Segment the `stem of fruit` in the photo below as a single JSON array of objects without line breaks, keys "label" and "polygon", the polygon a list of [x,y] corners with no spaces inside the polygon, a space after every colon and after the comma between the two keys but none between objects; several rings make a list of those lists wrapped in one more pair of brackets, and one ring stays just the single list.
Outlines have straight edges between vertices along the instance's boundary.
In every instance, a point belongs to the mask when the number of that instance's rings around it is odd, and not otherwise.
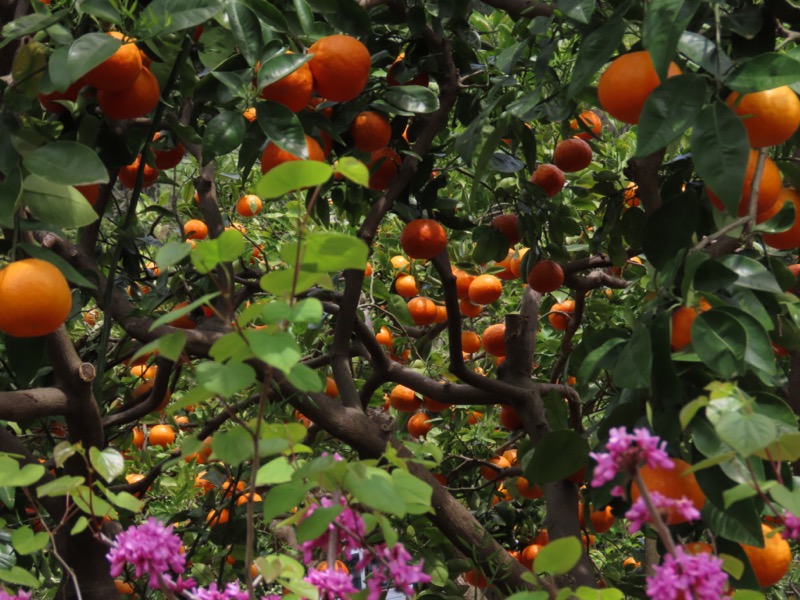
[{"label": "stem of fruit", "polygon": [[642,498],[652,518],[653,525],[663,542],[667,550],[671,555],[676,556],[676,547],[668,528],[661,515],[655,506],[643,479],[638,469],[634,479],[639,489]]}]

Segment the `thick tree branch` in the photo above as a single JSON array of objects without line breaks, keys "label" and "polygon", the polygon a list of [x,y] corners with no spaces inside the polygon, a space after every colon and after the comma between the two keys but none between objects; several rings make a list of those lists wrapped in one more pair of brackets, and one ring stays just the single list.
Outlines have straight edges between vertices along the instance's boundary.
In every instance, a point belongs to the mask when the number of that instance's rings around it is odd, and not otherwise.
[{"label": "thick tree branch", "polygon": [[38,388],[26,390],[4,392],[0,392],[0,420],[21,421],[66,414],[69,410],[69,403],[65,392],[58,388]]}]

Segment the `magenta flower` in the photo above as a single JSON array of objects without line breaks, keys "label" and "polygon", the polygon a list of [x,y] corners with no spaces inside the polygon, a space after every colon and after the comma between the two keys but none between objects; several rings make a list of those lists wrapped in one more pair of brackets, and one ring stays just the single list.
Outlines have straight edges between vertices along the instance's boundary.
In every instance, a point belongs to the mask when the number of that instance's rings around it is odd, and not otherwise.
[{"label": "magenta flower", "polygon": [[[660,514],[674,514],[679,515],[687,521],[694,521],[700,519],[700,513],[695,507],[691,500],[685,497],[685,496],[678,500],[666,497],[659,493],[654,491],[650,495],[653,504]],[[624,516],[630,522],[629,527],[629,532],[634,533],[639,530],[644,523],[652,521],[650,513],[645,503],[644,499],[641,495]]]},{"label": "magenta flower", "polygon": [[350,594],[354,594],[358,591],[354,586],[350,575],[343,571],[332,569],[326,569],[321,571],[316,569],[310,569],[304,580],[317,587],[320,593],[319,600],[339,600],[348,598]]},{"label": "magenta flower", "polygon": [[372,567],[372,573],[367,583],[368,587],[368,600],[378,600],[381,596],[384,588],[387,584],[410,597],[414,595],[413,585],[419,583],[426,583],[431,581],[431,576],[423,572],[423,561],[415,565],[408,563],[412,558],[401,542],[390,548],[383,544],[378,544],[373,548],[374,556],[367,553],[357,566],[358,569]]},{"label": "magenta flower", "polygon": [[781,536],[785,539],[800,539],[800,518],[788,511],[785,511],[783,517],[784,529]]},{"label": "magenta flower", "polygon": [[662,565],[653,567],[654,575],[646,577],[647,587],[646,592],[648,597],[663,600],[683,600],[690,597],[696,600],[718,600],[723,597],[727,586],[727,576],[722,569],[723,560],[711,554],[703,553],[692,555],[685,552],[683,548],[677,547],[675,556],[669,555],[665,556]]},{"label": "magenta flower", "polygon": [[212,583],[207,589],[200,588],[196,588],[191,591],[191,597],[195,600],[248,600],[248,594],[246,590],[242,590],[237,583],[228,583],[223,590],[219,590],[216,583]]},{"label": "magenta flower", "polygon": [[181,540],[172,530],[172,526],[167,527],[152,517],[138,526],[132,526],[118,535],[112,544],[112,548],[106,556],[111,564],[110,573],[114,578],[121,575],[126,565],[134,566],[136,577],[148,576],[148,586],[152,589],[160,589],[162,585],[175,592],[183,591],[194,585],[192,580],[173,579],[173,574],[179,576],[185,571],[185,557],[181,549]]},{"label": "magenta flower", "polygon": [[[313,550],[317,548],[327,550],[329,537],[333,532],[338,543],[336,549],[337,554],[343,552],[348,554],[363,547],[363,540],[366,534],[366,530],[363,519],[358,512],[346,507],[329,526],[326,532],[316,539],[303,542],[301,546],[304,560],[307,564],[313,560]],[[333,501],[329,498],[322,497],[319,504],[324,507],[333,506]],[[306,513],[305,518],[309,517],[316,509],[318,505],[312,505]],[[345,506],[347,501],[344,497],[340,497],[340,504]]]},{"label": "magenta flower", "polygon": [[0,588],[0,600],[30,600],[31,596],[30,592],[26,592],[22,590],[18,590],[17,594],[13,595],[8,591],[4,588]]},{"label": "magenta flower", "polygon": [[[645,428],[635,428],[632,434],[624,427],[610,429],[605,453],[593,452],[589,454],[597,463],[594,469],[591,485],[595,487],[600,487],[611,481],[621,472],[629,477],[633,477],[639,468],[645,463],[652,468],[672,468],[674,464],[667,454],[665,442],[654,436]],[[622,495],[622,489],[619,485],[611,492],[615,495]]]}]

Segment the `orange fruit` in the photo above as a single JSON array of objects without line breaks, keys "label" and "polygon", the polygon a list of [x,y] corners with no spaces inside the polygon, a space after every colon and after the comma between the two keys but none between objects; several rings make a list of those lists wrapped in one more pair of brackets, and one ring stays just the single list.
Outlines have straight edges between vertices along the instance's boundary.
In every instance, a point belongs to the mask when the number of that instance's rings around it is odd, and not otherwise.
[{"label": "orange fruit", "polygon": [[433,324],[437,317],[437,311],[436,306],[433,301],[425,297],[419,296],[408,301],[408,309],[412,319],[417,326],[425,326]]},{"label": "orange fruit", "polygon": [[[191,318],[190,314],[185,314],[176,318],[169,322],[171,326],[184,329],[196,329],[197,323]],[[189,301],[183,301],[174,305],[173,310],[176,310],[184,307],[188,305]]]},{"label": "orange fruit", "polygon": [[576,132],[575,137],[586,140],[599,136],[602,130],[602,122],[597,114],[590,110],[586,110],[581,112],[576,119],[571,120],[569,124],[571,130]]},{"label": "orange fruit", "polygon": [[0,270],[0,330],[10,336],[23,338],[43,336],[54,332],[65,322],[72,308],[72,294],[67,281],[61,271],[51,263],[40,259],[28,258],[10,263]]},{"label": "orange fruit", "polygon": [[427,411],[436,413],[441,412],[449,408],[452,405],[448,404],[439,402],[424,395],[423,399],[423,403]]},{"label": "orange fruit", "polygon": [[397,294],[404,298],[409,299],[419,294],[419,292],[415,278],[411,275],[400,275],[395,282],[395,290]]},{"label": "orange fruit", "polygon": [[326,380],[325,394],[332,398],[335,398],[339,396],[339,392],[338,387],[335,381],[332,377],[328,376]]},{"label": "orange fruit", "polygon": [[508,242],[509,246],[515,246],[521,239],[519,228],[518,216],[515,214],[503,214],[493,218],[490,225],[504,234]]},{"label": "orange fruit", "polygon": [[470,301],[475,304],[486,305],[493,303],[501,297],[503,289],[502,284],[499,278],[490,274],[483,274],[476,277],[472,282],[469,287],[468,293]]},{"label": "orange fruit", "polygon": [[530,179],[530,182],[540,187],[548,197],[554,196],[562,190],[566,182],[566,179],[563,171],[553,164],[546,163],[539,166],[534,172]]},{"label": "orange fruit", "polygon": [[756,221],[759,223],[767,221],[777,214],[787,203],[793,204],[795,213],[795,220],[791,227],[783,232],[767,234],[763,234],[763,239],[766,244],[774,248],[781,250],[790,250],[800,246],[800,195],[795,190],[787,188],[783,188],[779,194],[778,198],[774,205],[768,210],[758,215]]},{"label": "orange fruit", "polygon": [[437,315],[434,323],[443,323],[447,321],[447,311],[446,306],[437,304],[436,307]]},{"label": "orange fruit", "polygon": [[519,561],[526,567],[529,569],[533,569],[533,564],[536,557],[541,551],[543,547],[537,544],[531,544],[524,548],[521,553]]},{"label": "orange fruit", "polygon": [[355,118],[351,126],[350,130],[355,147],[359,150],[367,152],[371,152],[379,150],[388,145],[391,139],[391,126],[389,120],[383,115],[374,111],[365,111],[358,114]]},{"label": "orange fruit", "polygon": [[714,552],[712,545],[708,543],[704,542],[691,542],[684,544],[682,546],[686,552],[693,555],[697,555],[701,553],[713,554]]},{"label": "orange fruit", "polygon": [[560,288],[563,284],[564,278],[564,274],[560,265],[554,261],[548,260],[538,261],[529,272],[527,280],[529,286],[536,291],[540,293],[546,293],[554,291]]},{"label": "orange fruit", "polygon": [[726,102],[741,118],[746,130],[751,147],[756,148],[779,145],[788,140],[800,126],[800,100],[795,92],[787,86],[783,86],[775,88],[741,95],[737,92],[733,92],[726,98]]},{"label": "orange fruit", "polygon": [[136,448],[141,449],[144,444],[145,438],[144,434],[142,430],[138,428],[134,428],[132,431],[133,437],[133,444]]},{"label": "orange fruit", "polygon": [[[301,160],[301,158],[282,149],[272,142],[269,142],[263,152],[261,159],[261,169],[262,173],[266,173],[276,166],[290,161]],[[306,141],[309,160],[324,161],[325,159],[322,149],[316,140],[306,134]]]},{"label": "orange fruit", "polygon": [[434,220],[430,219],[416,219],[406,224],[400,236],[401,247],[408,256],[415,259],[432,259],[447,248],[447,235],[443,226]]},{"label": "orange fruit", "polygon": [[502,405],[499,419],[502,426],[509,431],[514,431],[520,429],[522,426],[521,418],[515,409],[508,405]]},{"label": "orange fruit", "polygon": [[312,72],[309,63],[305,63],[281,79],[265,86],[260,93],[262,98],[279,103],[289,108],[292,112],[296,113],[306,108],[313,95],[314,83]]},{"label": "orange fruit", "polygon": [[591,164],[593,153],[590,145],[582,139],[578,138],[572,138],[558,142],[553,155],[553,163],[561,170],[566,173],[576,172],[584,169]]},{"label": "orange fruit", "polygon": [[150,428],[148,436],[149,445],[165,447],[170,446],[175,441],[176,435],[172,427],[168,425],[159,424]]},{"label": "orange fruit", "polygon": [[471,331],[465,331],[461,333],[462,351],[468,353],[473,353],[477,352],[481,349],[482,345],[480,336],[476,333]]},{"label": "orange fruit", "polygon": [[625,205],[629,207],[635,207],[640,205],[640,199],[638,195],[638,186],[634,181],[630,181],[627,186],[623,193],[623,197]]},{"label": "orange fruit", "polygon": [[120,580],[115,580],[114,583],[116,591],[120,594],[133,596],[134,592],[134,588],[128,583],[124,581]]},{"label": "orange fruit", "polygon": [[[636,51],[615,58],[601,76],[598,85],[598,98],[603,109],[617,119],[630,124],[637,124],[643,107],[647,98],[652,92],[661,83],[653,65],[649,51]],[[675,63],[669,63],[667,77],[673,77],[682,73]]]},{"label": "orange fruit", "polygon": [[76,102],[80,91],[86,84],[82,77],[79,81],[72,84],[64,92],[55,91],[45,94],[39,93],[38,98],[44,109],[48,112],[55,114],[62,114],[66,112],[66,107],[58,101],[65,101]]},{"label": "orange fruit", "polygon": [[149,69],[142,68],[137,78],[130,87],[120,91],[110,91],[100,90],[97,95],[98,105],[108,118],[119,120],[138,118],[148,114],[157,106],[160,96],[160,89],[158,81]]},{"label": "orange fruit", "polygon": [[[350,571],[344,562],[340,560],[335,560],[334,565],[334,571],[339,572],[343,572],[349,575]],[[328,566],[327,561],[321,561],[316,567],[317,571],[322,571],[327,570]]]},{"label": "orange fruit", "polygon": [[369,188],[375,191],[382,191],[387,189],[392,179],[393,179],[402,160],[399,154],[389,147],[385,147],[376,151],[372,152],[368,167],[370,171]]},{"label": "orange fruit", "polygon": [[[136,178],[140,166],[141,158],[141,154],[131,164],[120,168],[118,175],[118,179],[123,186],[128,189],[134,189]],[[158,169],[146,164],[143,171],[143,187],[145,188],[154,184],[158,177],[159,173]]]},{"label": "orange fruit", "polygon": [[255,503],[262,502],[262,497],[257,493],[251,493],[249,494],[244,494],[239,496],[236,501],[236,505],[239,506],[247,504],[252,497],[252,502]]},{"label": "orange fruit", "polygon": [[507,501],[512,501],[513,497],[507,489],[501,484],[497,488],[495,494],[494,492],[491,498],[491,503],[493,507],[500,502]]},{"label": "orange fruit", "polygon": [[483,589],[488,586],[488,581],[484,575],[477,569],[473,569],[464,573],[464,578],[469,585]]},{"label": "orange fruit", "polygon": [[98,309],[93,309],[86,312],[83,317],[83,321],[88,327],[92,327],[96,325],[100,317],[100,313]]},{"label": "orange fruit", "polygon": [[416,439],[421,438],[425,438],[427,434],[432,428],[433,426],[430,422],[430,417],[421,411],[412,415],[407,424],[407,430],[412,437]]},{"label": "orange fruit", "polygon": [[[480,472],[483,478],[492,481],[496,480],[501,477],[497,470],[487,465],[485,465],[480,468]],[[511,467],[510,462],[505,458],[501,456],[495,456],[485,461],[495,466],[499,469],[507,469]]]},{"label": "orange fruit", "polygon": [[371,277],[374,271],[373,267],[371,263],[366,263],[365,269],[364,272],[365,278],[367,277]]},{"label": "orange fruit", "polygon": [[[169,169],[178,165],[181,161],[186,152],[185,147],[178,141],[173,147],[168,149],[154,148],[153,149],[155,156],[155,163],[157,168],[163,170]],[[158,131],[153,138],[153,142],[157,141],[162,137]]]},{"label": "orange fruit", "polygon": [[352,100],[360,94],[366,85],[369,75],[371,63],[371,56],[366,46],[354,37],[337,34],[318,39],[307,51],[314,56],[309,63],[313,76],[315,89],[318,95],[331,101],[342,102]]},{"label": "orange fruit", "polygon": [[[530,486],[530,484],[526,478],[522,477],[518,477],[516,481],[517,488],[521,496],[530,499],[537,499],[544,496],[543,490],[537,485]],[[540,541],[538,534],[534,543],[541,545],[545,545],[550,540]],[[546,533],[546,530],[542,530]]]},{"label": "orange fruit", "polygon": [[326,98],[317,97],[313,97],[309,102],[307,107],[309,111],[318,112],[328,119],[331,120],[333,113],[333,107],[328,106],[328,107],[320,109],[318,108],[320,104],[326,102]]},{"label": "orange fruit", "polygon": [[236,210],[239,215],[247,217],[251,217],[260,213],[262,209],[262,200],[257,196],[253,194],[247,194],[238,199],[236,206]]},{"label": "orange fruit", "polygon": [[459,301],[459,307],[461,314],[467,317],[476,317],[480,314],[482,310],[482,306],[473,304],[466,298],[464,298]]},{"label": "orange fruit", "polygon": [[246,487],[246,483],[241,480],[236,481],[235,486],[230,479],[222,482],[221,488],[225,493],[225,497],[230,497],[234,495],[244,491]]},{"label": "orange fruit", "polygon": [[504,281],[507,281],[515,279],[515,276],[511,268],[511,264],[513,260],[514,254],[514,249],[509,249],[507,256],[503,260],[494,262],[496,266],[505,268],[504,270],[495,274],[498,278]]},{"label": "orange fruit", "polygon": [[[642,467],[639,472],[649,492],[657,492],[666,497],[674,499],[679,499],[684,496],[689,499],[698,511],[702,510],[706,499],[697,482],[693,473],[683,474],[692,466],[680,459],[673,458],[674,465],[671,469],[661,468],[652,468],[646,465]],[[672,525],[687,522],[676,510],[669,510],[666,516],[667,524]],[[636,502],[640,495],[638,485],[634,482],[631,487],[631,501]]]},{"label": "orange fruit", "polygon": [[642,565],[641,564],[640,562],[635,560],[634,558],[629,556],[623,561],[623,568],[627,568],[634,569],[638,568]]},{"label": "orange fruit", "polygon": [[463,299],[468,298],[469,292],[469,288],[475,278],[475,276],[458,269],[453,268],[453,273],[456,278],[456,285],[458,298]]},{"label": "orange fruit", "polygon": [[123,42],[113,54],[83,76],[83,81],[101,91],[108,91],[115,92],[126,90],[132,86],[143,68],[141,54],[138,48],[131,39],[116,31],[107,32],[107,34]]},{"label": "orange fruit", "polygon": [[256,121],[257,115],[255,107],[248,107],[242,114],[247,121],[251,123]]},{"label": "orange fruit", "polygon": [[762,524],[762,532],[764,536],[765,546],[761,548],[743,544],[742,547],[761,587],[769,587],[779,582],[788,573],[792,560],[791,548],[788,543],[784,540],[779,532],[773,531],[772,527]]},{"label": "orange fruit", "polygon": [[691,330],[693,322],[697,316],[698,312],[695,308],[685,306],[681,306],[673,311],[671,319],[671,339],[670,343],[672,351],[678,351],[686,347],[691,341]]},{"label": "orange fruit", "polygon": [[484,330],[482,338],[482,344],[487,353],[494,356],[501,357],[506,355],[505,332],[505,324],[500,323],[491,325]]},{"label": "orange fruit", "polygon": [[144,381],[149,381],[154,379],[157,373],[157,366],[155,365],[137,364],[139,365],[133,365],[129,370],[130,374],[135,377],[141,377]]},{"label": "orange fruit", "polygon": [[397,385],[390,391],[390,405],[397,410],[401,412],[415,412],[421,407],[422,403],[416,396],[413,390],[403,385]]},{"label": "orange fruit", "polygon": [[483,413],[476,411],[472,411],[469,418],[468,419],[468,424],[473,425],[483,418]]},{"label": "orange fruit", "polygon": [[407,258],[401,255],[394,255],[390,260],[391,264],[394,269],[399,271],[406,270],[410,263]]},{"label": "orange fruit", "polygon": [[387,346],[391,346],[393,343],[393,337],[390,330],[386,327],[384,325],[376,335],[376,340],[380,345]]},{"label": "orange fruit", "polygon": [[557,330],[564,331],[566,330],[569,324],[571,314],[574,313],[575,306],[575,302],[571,300],[565,300],[564,302],[554,304],[551,309],[548,319],[552,327]]},{"label": "orange fruit", "polygon": [[[766,157],[757,197],[757,214],[763,213],[769,210],[776,202],[783,186],[780,171],[772,159]],[[737,216],[744,216],[748,214],[749,203],[752,185],[758,158],[758,151],[751,149],[745,174],[745,178],[742,191],[742,195],[737,210]],[[725,210],[723,202],[717,197],[711,189],[707,187],[706,191],[713,205],[720,210]]]},{"label": "orange fruit", "polygon": [[[605,533],[611,528],[615,521],[615,518],[611,511],[610,505],[603,510],[590,512],[590,520],[594,529],[598,533]],[[581,504],[579,504],[579,519],[582,530],[585,526],[583,508]]]},{"label": "orange fruit", "polygon": [[228,509],[217,510],[213,509],[207,514],[206,520],[209,525],[213,527],[214,526],[224,524],[229,521],[230,514]]},{"label": "orange fruit", "polygon": [[184,235],[187,239],[202,240],[206,238],[208,234],[208,227],[204,222],[198,219],[191,219],[184,224]]}]

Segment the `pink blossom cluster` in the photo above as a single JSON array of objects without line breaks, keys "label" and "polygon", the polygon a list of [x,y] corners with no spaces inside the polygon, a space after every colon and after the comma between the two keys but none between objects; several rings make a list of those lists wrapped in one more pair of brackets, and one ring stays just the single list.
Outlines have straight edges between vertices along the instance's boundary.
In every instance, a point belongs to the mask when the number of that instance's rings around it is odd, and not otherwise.
[{"label": "pink blossom cluster", "polygon": [[[631,435],[624,426],[610,429],[605,453],[593,452],[589,454],[597,463],[594,469],[591,485],[595,487],[600,487],[615,479],[620,472],[631,478],[635,475],[638,469],[645,464],[652,468],[671,468],[675,465],[666,452],[666,442],[661,441],[659,437],[653,435],[645,428],[635,428]],[[616,486],[612,491],[613,495],[623,496],[624,492],[621,486]]]},{"label": "pink blossom cluster", "polygon": [[226,584],[225,588],[220,590],[216,583],[212,583],[208,588],[195,588],[191,591],[190,596],[193,600],[248,600],[249,596],[246,590],[242,590],[238,583],[230,583]]},{"label": "pink blossom cluster", "polygon": [[[654,491],[649,494],[653,504],[660,514],[674,514],[682,516],[685,521],[694,521],[700,519],[700,513],[695,507],[691,500],[685,497],[678,500],[666,497],[659,493]],[[630,533],[634,533],[640,530],[643,524],[652,521],[652,519],[643,497],[640,496],[628,511],[624,515],[629,522],[629,529]]]},{"label": "pink blossom cluster", "polygon": [[688,597],[697,600],[719,600],[723,598],[727,585],[727,576],[722,569],[723,560],[709,553],[688,554],[683,548],[677,547],[674,555],[670,554],[666,555],[661,565],[653,567],[653,575],[646,577],[647,588],[646,593],[649,598],[658,598],[658,600],[683,600]]},{"label": "pink blossom cluster", "polygon": [[354,586],[350,574],[344,571],[332,568],[329,568],[324,570],[310,569],[304,580],[315,586],[319,591],[319,596],[320,600],[336,600],[347,598],[358,591]]},{"label": "pink blossom cluster", "polygon": [[[316,539],[303,542],[301,546],[304,560],[307,564],[313,560],[313,550],[317,548],[327,550],[330,536],[334,534],[337,544],[336,553],[350,554],[350,552],[360,549],[363,545],[363,541],[366,534],[365,524],[359,513],[346,506],[346,501],[345,497],[339,497],[339,503],[346,507],[329,526],[326,532]],[[320,506],[327,508],[333,506],[334,502],[331,498],[323,497],[320,501]],[[312,505],[306,513],[305,519],[314,513],[318,505]]]},{"label": "pink blossom cluster", "polygon": [[31,600],[31,593],[20,590],[15,594],[13,595],[8,591],[4,588],[0,587],[0,600]]},{"label": "pink blossom cluster", "polygon": [[419,583],[428,583],[432,578],[423,571],[423,560],[415,565],[409,564],[412,557],[400,542],[391,547],[384,544],[377,545],[373,548],[374,558],[366,555],[359,564],[359,568],[363,567],[377,559],[377,563],[373,565],[373,571],[368,583],[368,600],[378,600],[381,596],[383,588],[386,583],[410,597],[414,595],[413,585]]}]

